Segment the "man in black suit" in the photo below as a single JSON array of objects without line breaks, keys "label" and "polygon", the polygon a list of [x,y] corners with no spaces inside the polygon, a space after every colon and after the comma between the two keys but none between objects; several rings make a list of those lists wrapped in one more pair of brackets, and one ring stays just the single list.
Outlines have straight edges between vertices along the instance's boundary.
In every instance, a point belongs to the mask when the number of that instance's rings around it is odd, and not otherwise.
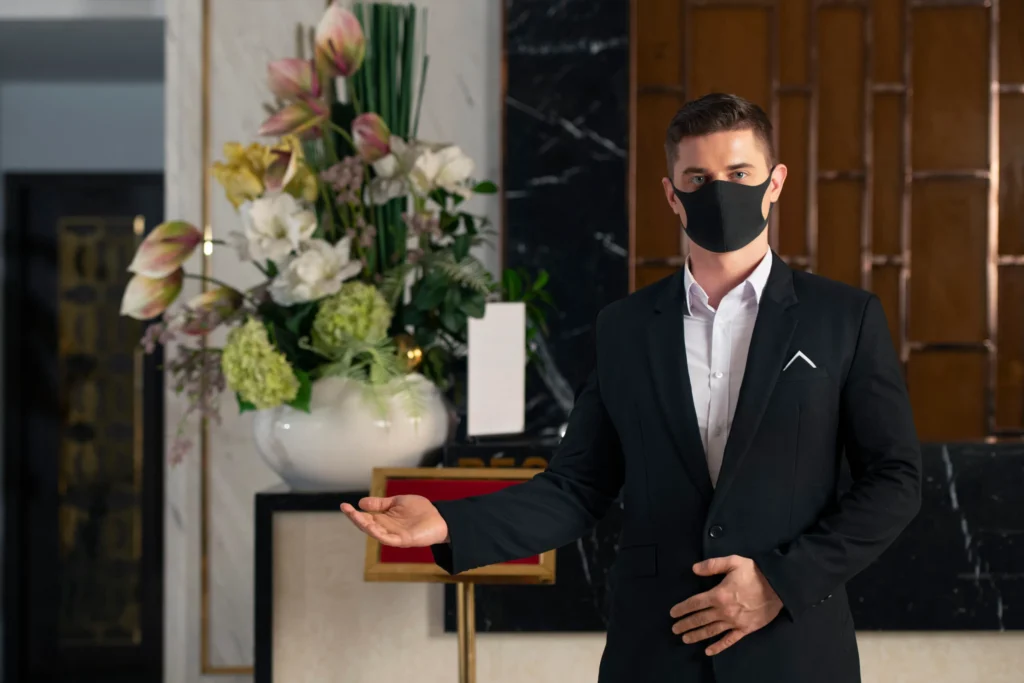
[{"label": "man in black suit", "polygon": [[[874,295],[790,268],[768,248],[767,219],[784,186],[787,169],[775,161],[770,121],[760,108],[736,96],[714,94],[686,104],[675,116],[665,137],[670,178],[663,178],[665,196],[692,244],[683,270],[602,310],[596,325],[596,367],[578,395],[565,436],[548,469],[527,483],[486,496],[435,504],[417,496],[370,498],[342,509],[360,529],[391,546],[433,546],[435,561],[451,573],[531,555],[572,542],[597,522],[621,492],[625,519],[620,549],[613,569],[611,617],[600,673],[600,683],[853,683],[860,680],[858,651],[844,584],[878,557],[917,513],[920,499],[920,453],[905,385],[880,302]],[[837,488],[843,456],[852,471],[853,485],[841,495]]]}]

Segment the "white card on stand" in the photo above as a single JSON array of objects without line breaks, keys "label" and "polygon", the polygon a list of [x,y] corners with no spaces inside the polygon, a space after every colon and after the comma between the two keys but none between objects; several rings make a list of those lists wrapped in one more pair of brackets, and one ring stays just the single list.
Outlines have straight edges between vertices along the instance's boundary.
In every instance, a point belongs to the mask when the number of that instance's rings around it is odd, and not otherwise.
[{"label": "white card on stand", "polygon": [[525,304],[518,302],[487,303],[484,318],[468,320],[468,415],[467,436],[518,434],[524,430],[525,422],[526,315]]}]

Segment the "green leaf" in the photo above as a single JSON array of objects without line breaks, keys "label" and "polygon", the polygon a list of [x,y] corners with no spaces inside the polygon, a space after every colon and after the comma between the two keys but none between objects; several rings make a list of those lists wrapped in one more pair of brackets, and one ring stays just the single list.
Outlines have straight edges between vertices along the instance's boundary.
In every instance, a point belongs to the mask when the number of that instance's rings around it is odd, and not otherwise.
[{"label": "green leaf", "polygon": [[475,237],[479,232],[476,225],[476,221],[474,217],[468,214],[464,213],[461,214],[466,230],[467,234]]},{"label": "green leaf", "polygon": [[544,288],[549,280],[549,273],[545,270],[541,270],[538,274],[531,287],[532,290],[536,292]]},{"label": "green leaf", "polygon": [[302,370],[296,369],[295,374],[300,383],[299,390],[296,396],[288,405],[298,410],[309,413],[312,389],[312,384],[309,374]]},{"label": "green leaf", "polygon": [[468,256],[472,242],[472,235],[468,233],[455,236],[453,244],[453,254],[456,260],[460,261]]},{"label": "green leaf", "polygon": [[522,293],[522,279],[518,271],[511,269],[505,269],[503,276],[503,287],[506,301],[520,301]]},{"label": "green leaf", "polygon": [[486,304],[486,298],[481,294],[474,292],[462,300],[461,310],[466,316],[474,318],[481,318],[484,316]]},{"label": "green leaf", "polygon": [[302,335],[311,327],[317,308],[317,302],[308,302],[293,306],[287,309],[287,315],[284,321],[284,325],[286,329],[295,335]]},{"label": "green leaf", "polygon": [[490,181],[482,181],[473,187],[473,192],[477,194],[493,194],[497,192],[498,188],[496,184]]},{"label": "green leaf", "polygon": [[423,311],[431,310],[435,308],[444,300],[447,284],[437,273],[428,273],[414,288],[412,302],[413,306]]},{"label": "green leaf", "polygon": [[267,259],[266,266],[267,273],[270,278],[274,278],[278,275],[279,271],[276,265],[273,261]]},{"label": "green leaf", "polygon": [[445,307],[441,313],[441,320],[442,324],[448,331],[461,336],[466,328],[467,317],[459,308]]},{"label": "green leaf", "polygon": [[239,413],[243,413],[257,410],[256,406],[252,403],[243,399],[237,392],[235,394],[238,405]]}]

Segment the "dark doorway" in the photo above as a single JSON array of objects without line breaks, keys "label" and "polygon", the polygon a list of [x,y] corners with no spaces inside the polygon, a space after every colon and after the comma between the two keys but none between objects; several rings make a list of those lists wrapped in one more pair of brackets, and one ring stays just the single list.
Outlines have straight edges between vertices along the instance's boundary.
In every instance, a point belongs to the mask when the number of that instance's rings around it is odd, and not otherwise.
[{"label": "dark doorway", "polygon": [[138,342],[144,324],[119,316],[121,293],[130,276],[126,271],[140,236],[163,219],[163,180],[161,175],[31,175],[7,176],[4,255],[4,548],[4,675],[9,683],[113,681],[158,682],[162,676],[163,392],[160,356],[142,356]]}]

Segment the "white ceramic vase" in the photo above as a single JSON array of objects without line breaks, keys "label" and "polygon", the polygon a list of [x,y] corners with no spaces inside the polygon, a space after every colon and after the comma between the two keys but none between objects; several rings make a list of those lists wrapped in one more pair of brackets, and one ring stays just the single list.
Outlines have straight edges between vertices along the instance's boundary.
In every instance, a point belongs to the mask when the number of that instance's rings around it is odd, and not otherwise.
[{"label": "white ceramic vase", "polygon": [[415,373],[387,385],[372,387],[357,381],[334,377],[314,381],[309,414],[284,406],[257,412],[253,421],[256,445],[265,462],[294,490],[337,491],[368,490],[373,469],[377,467],[417,467],[424,454],[443,445],[447,437],[449,422],[447,407],[437,387],[421,375]]}]

